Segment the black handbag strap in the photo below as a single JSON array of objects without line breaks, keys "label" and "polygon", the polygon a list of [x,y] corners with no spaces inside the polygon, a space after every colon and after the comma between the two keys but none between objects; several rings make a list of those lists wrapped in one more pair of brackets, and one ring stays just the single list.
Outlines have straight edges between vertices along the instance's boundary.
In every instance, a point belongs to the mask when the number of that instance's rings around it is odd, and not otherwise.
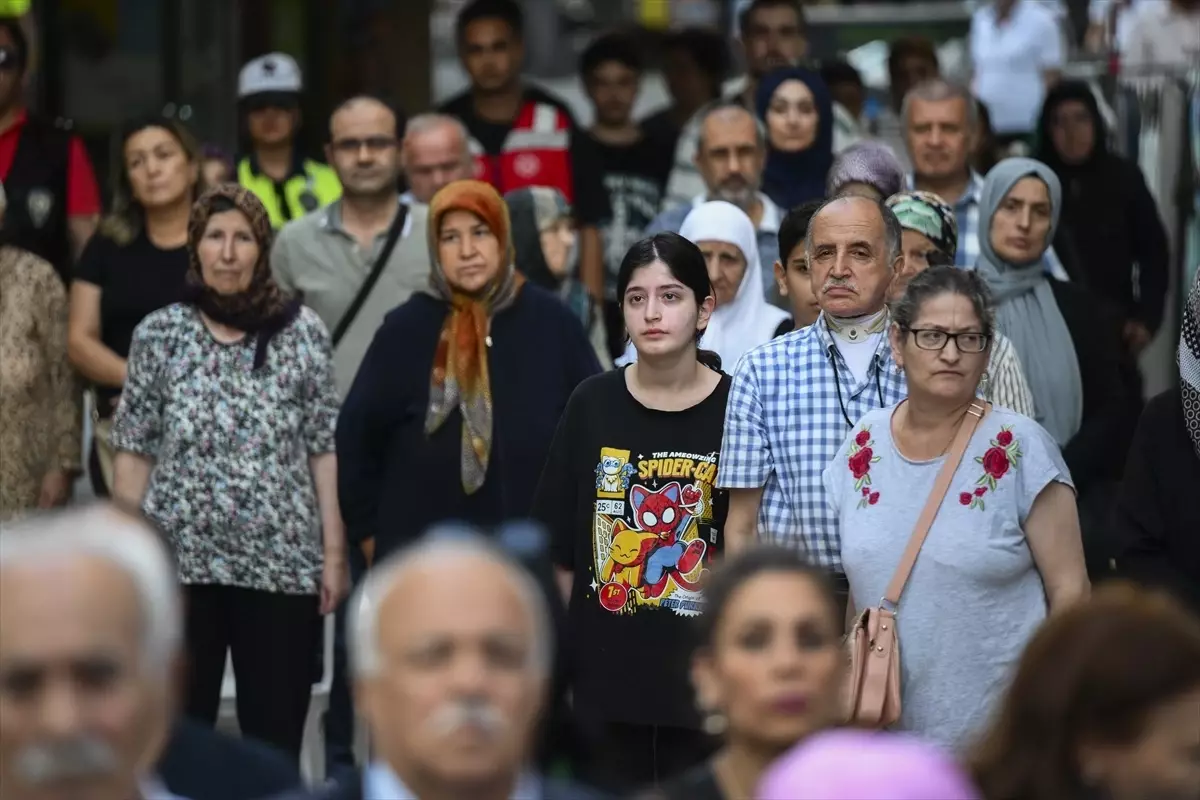
[{"label": "black handbag strap", "polygon": [[359,289],[357,294],[332,333],[332,346],[336,348],[351,326],[371,293],[388,261],[402,233],[407,218],[408,207],[401,203],[388,231],[387,237],[370,272]]}]

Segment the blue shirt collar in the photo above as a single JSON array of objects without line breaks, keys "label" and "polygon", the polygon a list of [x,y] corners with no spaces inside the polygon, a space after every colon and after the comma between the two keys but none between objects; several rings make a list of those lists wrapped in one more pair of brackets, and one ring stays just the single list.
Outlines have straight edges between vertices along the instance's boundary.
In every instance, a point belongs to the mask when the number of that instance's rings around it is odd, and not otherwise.
[{"label": "blue shirt collar", "polygon": [[[365,770],[363,778],[364,793],[363,800],[419,800],[387,764],[380,762],[374,762]],[[531,771],[524,771],[519,775],[509,800],[539,800],[542,796],[542,781]]]}]

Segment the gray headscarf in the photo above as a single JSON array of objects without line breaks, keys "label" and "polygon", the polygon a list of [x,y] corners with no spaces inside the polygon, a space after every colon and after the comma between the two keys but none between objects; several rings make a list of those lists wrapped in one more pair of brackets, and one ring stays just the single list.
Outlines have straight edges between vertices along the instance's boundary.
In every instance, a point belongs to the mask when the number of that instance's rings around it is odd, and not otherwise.
[{"label": "gray headscarf", "polygon": [[1193,282],[1185,309],[1178,351],[1178,358],[1181,380],[1181,389],[1185,426],[1189,433],[1198,458],[1200,458],[1200,273]]},{"label": "gray headscarf", "polygon": [[[1058,226],[1061,208],[1061,184],[1053,171],[1043,163],[1027,158],[1009,158],[998,163],[987,175],[980,190],[979,213],[979,259],[976,267],[993,292],[998,327],[1013,343],[1023,365],[1035,402],[1038,420],[1060,445],[1065,445],[1079,429],[1082,421],[1083,396],[1080,370],[1072,339],[1044,270],[1043,259]],[[1047,185],[1051,204],[1051,223],[1044,249],[1032,263],[1013,263],[1002,259],[992,246],[990,233],[994,217],[1007,195],[1019,181],[1028,176],[1037,177]]]}]

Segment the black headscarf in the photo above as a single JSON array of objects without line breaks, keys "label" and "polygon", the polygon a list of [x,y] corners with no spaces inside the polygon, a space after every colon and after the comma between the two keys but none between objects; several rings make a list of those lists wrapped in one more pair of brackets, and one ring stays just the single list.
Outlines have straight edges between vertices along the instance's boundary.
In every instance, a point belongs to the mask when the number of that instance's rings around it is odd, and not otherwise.
[{"label": "black headscarf", "polygon": [[[1039,122],[1036,158],[1052,168],[1062,185],[1063,201],[1059,232],[1067,240],[1054,242],[1072,255],[1076,273],[1072,277],[1085,283],[1101,296],[1119,305],[1124,318],[1139,318],[1153,331],[1161,321],[1167,254],[1166,236],[1155,204],[1137,164],[1109,150],[1107,128],[1094,95],[1087,83],[1063,80],[1047,93]],[[1081,103],[1092,118],[1095,132],[1093,151],[1080,163],[1066,163],[1056,149],[1050,132],[1059,106],[1072,100]],[[1141,299],[1135,298],[1131,271],[1133,262],[1141,264]]]}]

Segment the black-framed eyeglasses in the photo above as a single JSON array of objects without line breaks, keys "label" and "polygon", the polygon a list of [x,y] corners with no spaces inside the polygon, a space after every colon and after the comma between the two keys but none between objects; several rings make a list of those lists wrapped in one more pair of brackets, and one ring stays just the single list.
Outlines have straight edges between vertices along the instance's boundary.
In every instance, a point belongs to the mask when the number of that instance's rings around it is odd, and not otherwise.
[{"label": "black-framed eyeglasses", "polygon": [[987,347],[991,339],[989,335],[977,332],[962,332],[953,334],[942,330],[932,329],[910,329],[909,332],[913,334],[914,341],[918,348],[930,351],[939,351],[945,348],[946,344],[953,338],[956,347],[960,353],[975,354],[982,353]]}]

